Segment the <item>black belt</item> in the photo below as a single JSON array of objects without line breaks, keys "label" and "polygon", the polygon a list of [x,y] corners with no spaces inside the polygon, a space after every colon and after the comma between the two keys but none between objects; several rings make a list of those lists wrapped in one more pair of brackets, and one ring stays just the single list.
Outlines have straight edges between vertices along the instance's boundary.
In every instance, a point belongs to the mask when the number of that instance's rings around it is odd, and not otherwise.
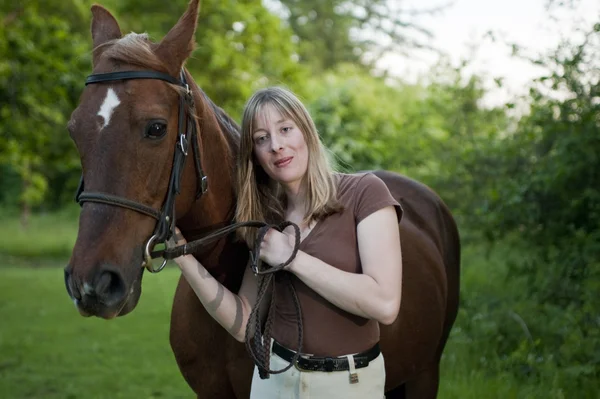
[{"label": "black belt", "polygon": [[[344,371],[349,370],[348,358],[344,356],[342,357],[325,357],[307,356],[301,355],[296,364],[299,369],[307,371],[324,371],[328,372],[337,371]],[[369,363],[380,355],[381,351],[378,342],[369,350],[353,355],[356,369],[367,367]],[[282,346],[274,340],[272,348],[273,353],[285,360],[291,362],[296,352]]]}]

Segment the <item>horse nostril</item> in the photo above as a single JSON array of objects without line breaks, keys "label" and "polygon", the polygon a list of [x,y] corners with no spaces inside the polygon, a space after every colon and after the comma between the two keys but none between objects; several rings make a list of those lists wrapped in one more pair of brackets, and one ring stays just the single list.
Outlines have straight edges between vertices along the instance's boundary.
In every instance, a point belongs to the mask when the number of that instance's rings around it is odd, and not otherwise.
[{"label": "horse nostril", "polygon": [[67,266],[64,271],[64,276],[65,286],[68,294],[71,298],[79,300],[81,299],[81,296],[77,289],[73,289],[72,285],[72,281],[71,270],[70,266]]},{"label": "horse nostril", "polygon": [[102,271],[97,280],[95,291],[97,296],[107,305],[118,302],[123,299],[126,293],[126,289],[125,284],[118,273],[111,271]]}]

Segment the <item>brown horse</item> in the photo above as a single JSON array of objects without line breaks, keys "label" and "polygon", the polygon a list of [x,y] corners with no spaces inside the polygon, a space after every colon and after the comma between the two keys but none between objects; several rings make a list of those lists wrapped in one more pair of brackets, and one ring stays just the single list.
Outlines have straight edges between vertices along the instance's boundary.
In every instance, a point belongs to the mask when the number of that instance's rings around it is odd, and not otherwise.
[{"label": "brown horse", "polygon": [[[141,282],[147,255],[155,242],[164,240],[173,227],[174,218],[188,240],[193,240],[213,229],[230,223],[236,200],[232,182],[239,138],[238,126],[199,89],[183,66],[193,49],[199,0],[192,0],[185,13],[159,44],[150,42],[145,35],[130,34],[122,36],[118,23],[108,11],[100,6],[92,6],[93,73],[67,126],[81,156],[84,183],[78,197],[83,204],[77,240],[65,276],[66,288],[82,315],[110,318],[127,314],[135,308],[141,293]],[[460,243],[456,225],[448,209],[436,194],[421,184],[391,172],[376,172],[403,206],[405,213],[400,226],[402,240],[404,272],[401,309],[395,324],[381,327],[381,346],[385,357],[387,396],[424,399],[437,397],[440,358],[458,308]],[[185,280],[181,278],[177,287],[172,310],[170,342],[182,374],[199,398],[248,398],[253,365],[246,354],[244,345],[237,342],[208,315]],[[234,292],[238,291],[249,251],[230,235],[194,254],[217,279]],[[204,185],[203,176],[208,177],[208,190]]]}]

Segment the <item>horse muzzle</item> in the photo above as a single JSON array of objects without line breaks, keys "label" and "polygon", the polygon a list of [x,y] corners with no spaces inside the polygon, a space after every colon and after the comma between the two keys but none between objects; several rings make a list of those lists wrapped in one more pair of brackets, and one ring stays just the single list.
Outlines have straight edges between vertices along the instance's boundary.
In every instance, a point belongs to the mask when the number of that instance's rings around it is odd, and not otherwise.
[{"label": "horse muzzle", "polygon": [[81,315],[86,316],[94,316],[109,319],[126,314],[134,308],[140,295],[141,291],[139,280],[131,284],[127,284],[121,273],[116,268],[108,266],[101,266],[90,279],[84,279],[76,275],[72,272],[72,268],[69,264],[65,269],[64,275],[66,288],[69,295],[74,302]]}]

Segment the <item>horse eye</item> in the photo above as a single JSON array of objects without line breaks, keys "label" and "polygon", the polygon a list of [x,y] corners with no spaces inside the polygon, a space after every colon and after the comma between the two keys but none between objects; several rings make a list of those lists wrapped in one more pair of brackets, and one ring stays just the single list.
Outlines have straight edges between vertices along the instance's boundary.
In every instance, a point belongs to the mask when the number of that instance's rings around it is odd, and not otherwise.
[{"label": "horse eye", "polygon": [[157,139],[161,138],[166,134],[167,130],[167,126],[165,123],[161,122],[152,122],[147,126],[145,134],[145,137],[153,139]]}]

